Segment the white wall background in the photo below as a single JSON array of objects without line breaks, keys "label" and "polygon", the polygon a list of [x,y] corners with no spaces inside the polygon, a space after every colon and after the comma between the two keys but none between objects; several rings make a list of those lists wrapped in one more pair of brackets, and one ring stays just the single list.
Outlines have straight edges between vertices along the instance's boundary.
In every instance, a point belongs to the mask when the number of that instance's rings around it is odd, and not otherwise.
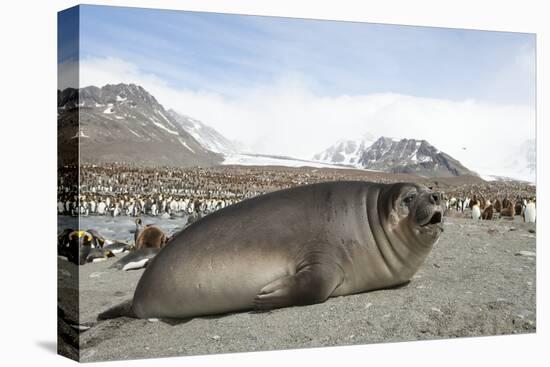
[{"label": "white wall background", "polygon": [[[60,0],[44,2],[4,2],[1,7],[0,34],[2,38],[1,74],[1,152],[3,171],[1,175],[0,226],[2,253],[0,271],[0,328],[1,344],[0,363],[7,366],[16,365],[65,366],[73,363],[58,356],[43,345],[54,345],[56,338],[56,257],[54,244],[56,233],[55,198],[56,188],[56,90],[57,80],[56,49],[56,12],[78,3]],[[370,5],[357,1],[236,0],[93,1],[89,3],[282,16],[480,29],[537,32],[538,98],[538,193],[537,300],[537,335],[531,335],[477,338],[286,351],[116,362],[108,366],[177,366],[186,365],[273,366],[303,364],[338,365],[346,364],[379,366],[415,363],[430,366],[497,365],[501,366],[540,365],[546,354],[543,346],[549,335],[548,267],[550,252],[544,248],[548,190],[544,190],[544,159],[542,141],[550,141],[543,126],[544,110],[548,105],[550,33],[543,1],[529,0],[508,2],[464,0],[459,1],[415,0],[390,0]]]}]

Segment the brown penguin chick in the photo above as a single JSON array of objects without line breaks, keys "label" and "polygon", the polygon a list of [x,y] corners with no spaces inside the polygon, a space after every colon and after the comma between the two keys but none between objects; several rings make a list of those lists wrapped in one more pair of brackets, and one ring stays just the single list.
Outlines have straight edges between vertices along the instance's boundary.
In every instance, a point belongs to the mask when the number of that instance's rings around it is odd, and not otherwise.
[{"label": "brown penguin chick", "polygon": [[483,211],[482,214],[482,219],[485,220],[492,220],[493,218],[494,211],[493,207],[494,206],[489,204]]},{"label": "brown penguin chick", "polygon": [[502,204],[502,209],[504,209],[508,207],[510,202],[510,201],[507,196],[503,199]]},{"label": "brown penguin chick", "polygon": [[498,197],[495,201],[494,206],[494,210],[499,214],[502,209],[502,203]]},{"label": "brown penguin chick", "polygon": [[515,212],[514,203],[508,200],[507,202],[507,206],[502,209],[500,213],[500,216],[503,217],[509,217],[513,218],[515,214]]},{"label": "brown penguin chick", "polygon": [[481,198],[479,201],[479,205],[481,210],[484,210],[486,208],[487,204],[486,200],[482,197]]},{"label": "brown penguin chick", "polygon": [[515,209],[515,215],[522,215],[523,210],[523,206],[521,202],[518,201],[515,205],[514,207]]},{"label": "brown penguin chick", "polygon": [[160,249],[165,245],[167,241],[167,237],[163,231],[159,228],[155,226],[151,225],[146,225],[140,232],[137,237],[136,242],[136,249],[147,248],[156,248]]}]

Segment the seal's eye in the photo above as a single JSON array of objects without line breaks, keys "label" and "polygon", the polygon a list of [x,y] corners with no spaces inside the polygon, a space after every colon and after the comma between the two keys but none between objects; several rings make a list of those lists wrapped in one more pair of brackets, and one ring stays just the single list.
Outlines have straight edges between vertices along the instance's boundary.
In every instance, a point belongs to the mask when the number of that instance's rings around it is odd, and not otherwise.
[{"label": "seal's eye", "polygon": [[413,201],[416,196],[416,193],[410,193],[403,199],[403,203],[404,205],[408,205]]}]

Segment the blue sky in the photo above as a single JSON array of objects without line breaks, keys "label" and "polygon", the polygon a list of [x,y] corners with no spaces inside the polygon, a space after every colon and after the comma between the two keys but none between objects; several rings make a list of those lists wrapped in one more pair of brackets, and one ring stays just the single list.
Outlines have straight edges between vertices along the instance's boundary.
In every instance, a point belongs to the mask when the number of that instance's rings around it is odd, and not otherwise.
[{"label": "blue sky", "polygon": [[474,100],[502,104],[534,105],[535,87],[535,38],[533,34],[479,31],[300,19],[232,15],[117,7],[83,6],[81,10],[80,56],[84,60],[92,58],[111,57],[131,62],[144,73],[153,75],[165,81],[171,88],[215,92],[230,98],[250,89],[273,84],[282,79],[292,78],[306,85],[318,96],[358,95],[390,92],[415,96],[453,100]]},{"label": "blue sky", "polygon": [[58,13],[58,46],[58,62],[78,61],[79,55],[79,7],[74,7],[62,12]]},{"label": "blue sky", "polygon": [[[140,84],[163,105],[212,126],[228,138],[242,142],[248,152],[283,155],[307,159],[342,139],[355,139],[364,135],[424,139],[477,172],[501,173],[510,171],[509,166],[521,144],[535,138],[535,34],[496,32],[268,17],[83,5],[80,9],[80,34],[79,63],[74,62],[75,53],[65,49],[74,44],[74,37],[59,37],[60,87],[73,86],[72,75],[79,71],[79,86],[131,83]],[[71,25],[69,17],[59,25]],[[503,152],[494,156],[486,151]]]}]

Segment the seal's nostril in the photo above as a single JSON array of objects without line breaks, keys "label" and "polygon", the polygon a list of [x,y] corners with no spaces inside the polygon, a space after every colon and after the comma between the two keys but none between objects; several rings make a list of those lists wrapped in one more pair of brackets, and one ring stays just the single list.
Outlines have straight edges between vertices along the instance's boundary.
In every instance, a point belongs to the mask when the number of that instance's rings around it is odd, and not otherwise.
[{"label": "seal's nostril", "polygon": [[440,194],[438,193],[433,193],[432,192],[431,197],[434,203],[439,204],[440,200]]}]

